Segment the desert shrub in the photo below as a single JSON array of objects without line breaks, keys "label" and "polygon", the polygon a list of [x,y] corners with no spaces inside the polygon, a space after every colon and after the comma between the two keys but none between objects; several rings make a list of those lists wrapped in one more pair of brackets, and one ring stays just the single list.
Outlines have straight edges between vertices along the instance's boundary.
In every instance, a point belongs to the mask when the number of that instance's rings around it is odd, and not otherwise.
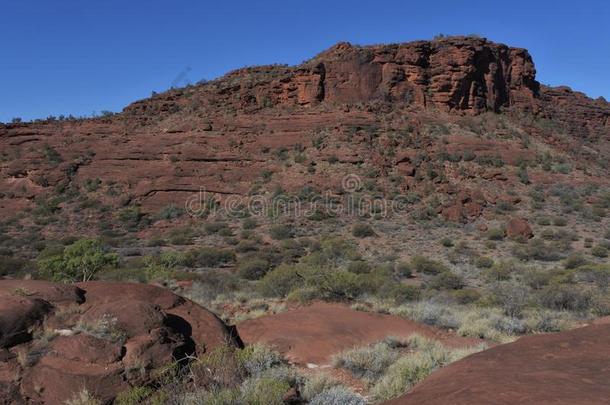
[{"label": "desert shrub", "polygon": [[452,239],[448,237],[444,237],[446,238],[442,238],[441,241],[440,240],[442,246],[447,247],[453,247],[454,245],[454,243]]},{"label": "desert shrub", "polygon": [[477,268],[485,269],[493,267],[494,263],[493,259],[489,257],[485,256],[479,256],[474,259],[474,263]]},{"label": "desert shrub", "polygon": [[567,220],[566,218],[562,217],[554,217],[553,220],[553,225],[560,227],[566,226],[568,221]]},{"label": "desert shrub", "polygon": [[116,396],[115,403],[117,405],[137,405],[141,403],[148,397],[153,393],[153,389],[149,387],[143,386],[135,386],[120,393]]},{"label": "desert shrub", "polygon": [[65,405],[101,405],[102,401],[89,392],[87,388],[83,388],[78,392],[74,393],[71,398],[65,401]]},{"label": "desert shrub", "polygon": [[415,321],[442,328],[449,328],[454,329],[460,327],[460,321],[457,313],[448,306],[432,301],[419,301],[409,305],[402,306],[391,312],[395,314]]},{"label": "desert shrub", "polygon": [[89,192],[93,192],[98,190],[102,182],[99,178],[94,178],[96,179],[87,179],[84,184],[84,188]]},{"label": "desert shrub", "polygon": [[254,229],[258,226],[257,221],[253,218],[244,218],[242,222],[242,228],[245,230],[249,230]]},{"label": "desert shrub", "polygon": [[475,160],[478,164],[487,166],[500,167],[504,166],[504,163],[502,159],[499,155],[484,155],[480,156],[477,156]]},{"label": "desert shrub", "polygon": [[564,262],[564,268],[569,269],[574,269],[583,265],[587,264],[587,261],[582,254],[578,253],[576,253],[567,257]]},{"label": "desert shrub", "polygon": [[596,284],[602,291],[606,291],[610,283],[610,267],[607,265],[600,265],[588,264],[580,266],[576,270],[576,274],[579,279],[588,282],[592,282]]},{"label": "desert shrub", "polygon": [[358,275],[342,270],[321,270],[310,273],[308,278],[307,283],[317,288],[319,292],[319,298],[331,300],[340,300],[357,298],[361,294],[370,287]]},{"label": "desert shrub", "polygon": [[88,281],[94,278],[98,272],[107,267],[115,267],[118,263],[118,255],[108,252],[107,248],[97,240],[87,239],[81,239],[66,247],[60,247],[56,254],[45,255],[41,255],[38,261],[39,274],[44,278],[56,281]]},{"label": "desert shrub", "polygon": [[410,264],[411,263],[402,262],[400,262],[395,265],[394,271],[398,277],[403,277],[407,278],[412,276],[412,268]]},{"label": "desert shrub", "polygon": [[553,284],[546,285],[537,296],[541,304],[546,308],[553,310],[565,310],[581,312],[585,311],[591,307],[593,298],[591,292],[581,287],[571,285],[559,284]]},{"label": "desert shrub", "polygon": [[513,255],[523,261],[535,260],[544,261],[557,261],[562,259],[564,250],[560,245],[546,243],[540,239],[532,239],[525,245],[518,245],[513,248]]},{"label": "desert shrub", "polygon": [[[375,400],[388,400],[403,394],[409,390],[417,383],[425,378],[433,371],[476,351],[480,351],[482,348],[472,348],[452,351],[445,348],[437,342],[426,342],[414,353],[401,358],[389,367],[386,373],[377,384],[374,385],[371,391]],[[418,339],[423,342],[426,339]]]},{"label": "desert shrub", "polygon": [[460,289],[464,287],[464,280],[458,275],[450,271],[444,271],[431,278],[428,283],[428,286],[433,289],[439,289],[456,290]]},{"label": "desert shrub", "polygon": [[444,264],[422,256],[416,256],[411,259],[411,267],[420,273],[431,275],[435,275],[449,270]]},{"label": "desert shrub", "polygon": [[257,286],[259,292],[265,296],[274,297],[284,297],[290,293],[294,288],[303,283],[304,279],[301,273],[305,272],[306,268],[301,265],[281,265],[266,274],[260,281]]},{"label": "desert shrub", "polygon": [[269,233],[272,239],[277,240],[283,240],[288,239],[293,237],[293,228],[287,225],[279,224],[280,225],[276,225],[272,226],[269,230]]},{"label": "desert shrub", "polygon": [[495,211],[498,213],[510,212],[515,210],[516,208],[512,202],[503,200],[501,200],[496,203]]},{"label": "desert shrub", "polygon": [[264,344],[257,343],[252,345],[247,346],[243,349],[236,352],[237,359],[240,365],[249,376],[256,376],[260,375],[271,368],[283,364],[283,361],[281,355]]},{"label": "desert shrub", "polygon": [[397,358],[397,353],[385,343],[381,342],[374,345],[351,349],[343,352],[335,356],[333,363],[335,367],[345,369],[349,371],[355,376],[360,378],[364,378],[368,380],[377,380],[385,371]]},{"label": "desert shrub", "polygon": [[266,260],[261,258],[255,257],[250,258],[245,258],[237,264],[237,272],[240,277],[251,280],[257,280],[264,276],[270,268],[270,263]]},{"label": "desert shrub", "polygon": [[359,224],[355,224],[352,229],[352,234],[354,237],[361,238],[370,237],[375,235],[375,233],[371,226],[367,225],[369,224],[364,224],[360,223]]},{"label": "desert shrub", "polygon": [[258,243],[256,241],[248,240],[241,240],[243,241],[239,241],[235,248],[236,252],[241,253],[245,253],[258,251],[259,249]]},{"label": "desert shrub", "polygon": [[83,333],[94,337],[112,342],[123,342],[127,337],[126,332],[119,327],[117,318],[115,318],[105,313],[101,318],[93,320],[88,320],[86,321],[82,319],[75,325],[74,330],[78,333]]},{"label": "desert shrub", "polygon": [[14,257],[11,255],[0,255],[0,277],[8,275],[17,275],[26,270],[35,267],[29,260],[22,258],[18,257]]},{"label": "desert shrub", "polygon": [[471,289],[460,289],[452,292],[451,296],[452,296],[455,301],[459,304],[470,304],[476,302],[481,299],[481,295],[478,291]]},{"label": "desert shrub", "polygon": [[487,231],[486,236],[489,240],[499,241],[504,239],[506,233],[504,228],[492,228]]},{"label": "desert shrub", "polygon": [[228,224],[224,222],[208,222],[203,225],[204,230],[208,235],[215,234],[219,233],[221,230],[226,229],[228,228]]},{"label": "desert shrub", "polygon": [[485,272],[485,278],[490,281],[495,281],[508,280],[511,276],[517,269],[514,263],[507,261],[502,261],[493,265],[489,270]]},{"label": "desert shrub", "polygon": [[319,394],[323,392],[339,385],[339,382],[334,379],[326,374],[315,374],[306,380],[301,391],[303,397],[306,401],[310,401]]},{"label": "desert shrub", "polygon": [[597,245],[591,249],[591,254],[596,257],[603,258],[607,258],[608,256],[608,250],[609,249],[604,246],[600,245]]},{"label": "desert shrub", "polygon": [[287,381],[278,380],[270,376],[264,376],[257,378],[249,379],[244,382],[241,389],[242,393],[240,402],[245,404],[276,405],[284,405],[283,397],[286,392],[291,388]]},{"label": "desert shrub", "polygon": [[173,229],[169,232],[167,236],[167,240],[170,244],[177,245],[192,245],[195,234],[194,230],[188,227],[184,227],[186,228],[181,228]]},{"label": "desert shrub", "polygon": [[525,284],[532,288],[536,290],[540,289],[548,284],[552,280],[553,275],[550,271],[546,271],[542,269],[534,268],[529,268],[522,273],[522,279]]},{"label": "desert shrub", "polygon": [[170,220],[178,218],[184,215],[184,209],[179,208],[174,205],[170,205],[161,209],[157,215],[158,219]]},{"label": "desert shrub", "polygon": [[389,289],[385,291],[383,295],[391,299],[397,304],[401,304],[419,299],[421,292],[417,286],[401,284],[402,283],[392,283]]},{"label": "desert shrub", "polygon": [[356,261],[351,261],[348,265],[347,270],[353,273],[360,274],[368,273],[371,271],[371,267],[369,263],[363,260],[354,260]]},{"label": "desert shrub", "polygon": [[235,260],[235,255],[232,251],[225,249],[220,249],[211,247],[207,247],[199,250],[195,252],[196,258],[196,262],[199,266],[206,267],[218,267],[224,264],[231,262]]},{"label": "desert shrub", "polygon": [[339,237],[332,237],[322,240],[318,246],[314,245],[310,246],[312,253],[302,259],[303,262],[314,266],[326,266],[337,267],[348,261],[359,260],[360,257],[353,242]]},{"label": "desert shrub", "polygon": [[537,224],[543,226],[547,226],[551,225],[551,219],[547,217],[539,217],[537,220]]},{"label": "desert shrub", "polygon": [[337,386],[325,390],[313,397],[309,403],[311,405],[364,405],[367,403],[363,397],[354,393],[345,387]]},{"label": "desert shrub", "polygon": [[118,215],[118,219],[122,222],[125,227],[130,230],[135,230],[139,226],[140,222],[144,216],[139,207],[133,206],[135,207],[128,207],[121,210]]},{"label": "desert shrub", "polygon": [[523,310],[528,302],[529,296],[529,292],[526,286],[520,283],[513,281],[502,281],[494,284],[490,289],[491,293],[490,300],[500,306],[504,312],[505,315],[511,317],[517,317],[521,316]]}]

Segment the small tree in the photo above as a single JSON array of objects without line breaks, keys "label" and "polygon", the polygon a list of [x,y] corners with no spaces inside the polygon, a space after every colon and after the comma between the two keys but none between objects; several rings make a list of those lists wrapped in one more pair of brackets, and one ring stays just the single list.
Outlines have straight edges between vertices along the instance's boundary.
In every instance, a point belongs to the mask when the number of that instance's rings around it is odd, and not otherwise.
[{"label": "small tree", "polygon": [[80,239],[67,247],[57,254],[39,259],[38,264],[41,274],[47,278],[57,281],[88,281],[94,278],[97,273],[105,267],[110,266],[116,266],[118,262],[118,256],[112,253],[108,253],[99,241],[90,239]]}]

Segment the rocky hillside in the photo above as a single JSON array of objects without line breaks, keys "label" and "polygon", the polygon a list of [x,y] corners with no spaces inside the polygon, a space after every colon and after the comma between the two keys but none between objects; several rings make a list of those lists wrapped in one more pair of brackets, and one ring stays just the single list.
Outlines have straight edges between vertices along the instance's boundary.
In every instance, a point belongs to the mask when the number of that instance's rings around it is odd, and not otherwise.
[{"label": "rocky hillside", "polygon": [[[375,180],[385,191],[391,188],[387,181],[391,175],[400,176],[403,188],[417,188],[417,178],[426,162],[436,160],[441,154],[476,159],[499,155],[510,167],[497,170],[482,169],[458,179],[448,174],[435,183],[467,185],[473,178],[487,184],[500,177],[511,177],[512,168],[523,162],[535,163],[545,151],[579,169],[568,177],[570,181],[605,180],[610,128],[610,104],[602,100],[594,100],[565,88],[548,88],[536,82],[534,65],[528,51],[475,38],[455,37],[445,39],[381,46],[359,47],[342,42],[299,66],[269,66],[241,69],[212,82],[170,91],[134,103],[113,117],[84,120],[54,120],[1,126],[0,204],[7,217],[36,206],[36,199],[73,191],[104,190],[96,199],[113,207],[137,203],[147,213],[171,204],[181,205],[202,187],[222,195],[243,195],[254,192],[265,173],[272,172],[271,184],[280,184],[284,189],[327,188],[360,165],[378,171],[382,177]],[[286,153],[297,150],[307,158],[285,169]],[[60,224],[83,227],[83,218],[74,218]],[[548,181],[548,176],[534,172],[535,181]],[[340,165],[326,169],[324,162],[335,161]],[[62,208],[71,204],[61,201]]]}]

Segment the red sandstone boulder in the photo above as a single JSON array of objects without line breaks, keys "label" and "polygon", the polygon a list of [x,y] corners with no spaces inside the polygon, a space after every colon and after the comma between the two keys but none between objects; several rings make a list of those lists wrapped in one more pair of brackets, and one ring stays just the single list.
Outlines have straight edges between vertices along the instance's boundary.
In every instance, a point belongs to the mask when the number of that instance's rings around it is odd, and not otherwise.
[{"label": "red sandstone boulder", "polygon": [[534,237],[533,231],[527,220],[520,218],[511,218],[506,225],[506,234],[509,238],[513,239],[526,238],[526,239]]},{"label": "red sandstone boulder", "polygon": [[39,403],[64,403],[84,388],[103,403],[109,403],[121,391],[150,382],[150,371],[188,355],[201,355],[219,345],[226,344],[237,345],[236,336],[214,314],[195,304],[164,289],[150,285],[90,282],[74,286],[35,281],[12,281],[0,281],[0,340],[5,348],[0,354],[0,403],[34,402]]}]

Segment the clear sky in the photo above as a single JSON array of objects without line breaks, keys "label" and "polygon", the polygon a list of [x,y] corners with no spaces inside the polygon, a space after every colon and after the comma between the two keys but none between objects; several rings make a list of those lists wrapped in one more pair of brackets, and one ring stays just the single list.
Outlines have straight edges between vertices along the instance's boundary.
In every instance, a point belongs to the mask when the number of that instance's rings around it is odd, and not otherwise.
[{"label": "clear sky", "polygon": [[87,115],[104,110],[119,111],[130,102],[149,96],[153,92],[217,77],[232,69],[253,64],[283,63],[298,64],[339,41],[369,44],[429,39],[438,34],[477,34],[498,42],[529,49],[535,61],[540,82],[553,85],[566,84],[593,97],[603,96],[610,101],[610,1],[574,0],[461,1],[370,1],[269,0],[265,1],[107,0],[3,0],[0,5],[0,121],[8,122],[14,117],[29,119],[64,114]]}]

